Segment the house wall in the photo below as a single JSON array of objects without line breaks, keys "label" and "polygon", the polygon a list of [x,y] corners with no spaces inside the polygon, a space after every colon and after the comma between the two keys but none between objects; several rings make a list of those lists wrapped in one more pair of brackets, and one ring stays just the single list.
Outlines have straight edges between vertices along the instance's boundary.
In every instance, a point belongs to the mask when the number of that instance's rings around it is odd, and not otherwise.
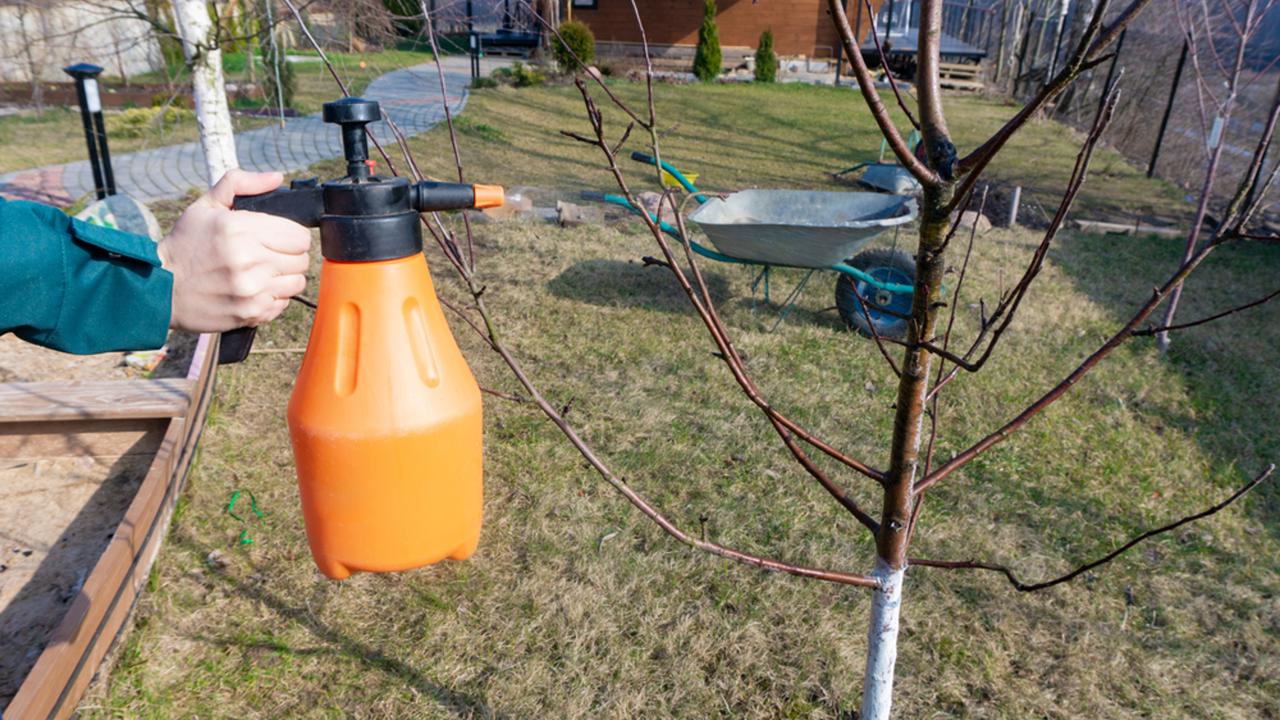
[{"label": "house wall", "polygon": [[[784,56],[834,57],[838,38],[825,0],[718,0],[717,24],[721,46],[755,48],[762,30],[772,29],[775,41],[775,52]],[[703,14],[703,3],[699,0],[636,0],[650,45],[695,45]],[[588,24],[599,42],[638,43],[640,38],[630,0],[597,0],[596,8],[576,6],[571,9],[573,19]],[[845,0],[851,22],[856,21],[860,0]],[[862,17],[863,29],[870,26],[870,18]],[[879,8],[884,0],[872,0],[873,7]]]},{"label": "house wall", "polygon": [[87,3],[61,3],[50,0],[22,0],[14,3],[0,3],[0,81],[31,81],[33,66],[43,81],[69,81],[60,68],[79,62],[89,62],[104,67],[104,75],[119,76],[122,72],[129,75],[159,69],[163,66],[162,57],[149,25],[142,20],[124,17],[102,5]]}]

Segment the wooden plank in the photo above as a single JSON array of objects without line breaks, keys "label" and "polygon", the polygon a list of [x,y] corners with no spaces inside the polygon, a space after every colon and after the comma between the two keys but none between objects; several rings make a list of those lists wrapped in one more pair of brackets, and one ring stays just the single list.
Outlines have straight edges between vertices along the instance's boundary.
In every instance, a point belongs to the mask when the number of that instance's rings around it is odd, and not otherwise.
[{"label": "wooden plank", "polygon": [[981,73],[981,66],[977,64],[963,63],[939,63],[940,74],[939,83],[944,88],[964,90],[981,90],[985,87],[980,77]]},{"label": "wooden plank", "polygon": [[1120,223],[1077,219],[1073,221],[1080,230],[1092,233],[1134,235],[1139,236],[1152,235],[1171,238],[1185,237],[1186,231],[1177,227],[1152,225],[1145,223]]},{"label": "wooden plank", "polygon": [[181,417],[186,413],[191,400],[192,384],[190,380],[169,378],[154,380],[117,380],[15,383],[0,384],[0,423],[24,423],[53,420],[124,419]]},{"label": "wooden plank", "polygon": [[940,86],[944,88],[960,90],[980,91],[985,88],[982,82],[974,81],[940,80]]},{"label": "wooden plank", "polygon": [[202,335],[185,381],[199,402],[186,405],[184,415],[170,420],[154,461],[120,525],[44,650],[5,712],[8,717],[69,718],[102,661],[128,619],[168,529],[168,524],[194,455],[214,386],[218,340],[217,335]]}]

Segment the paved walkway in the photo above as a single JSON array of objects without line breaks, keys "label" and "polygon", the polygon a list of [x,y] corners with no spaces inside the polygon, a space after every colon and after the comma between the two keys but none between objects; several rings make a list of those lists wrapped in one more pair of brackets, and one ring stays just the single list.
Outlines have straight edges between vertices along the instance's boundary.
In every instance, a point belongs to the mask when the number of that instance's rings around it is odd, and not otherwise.
[{"label": "paved walkway", "polygon": [[[341,139],[336,126],[324,124],[319,114],[287,119],[284,129],[277,124],[236,134],[237,157],[242,168],[258,171],[295,171],[342,154]],[[203,153],[198,143],[192,142],[111,157],[118,191],[146,202],[183,196],[192,187],[207,187]],[[371,81],[362,97],[376,100],[407,137],[427,131],[445,117],[434,62],[390,72]],[[0,196],[30,199],[57,205],[67,205],[95,190],[88,160],[0,174]],[[470,77],[468,56],[446,56],[443,61],[450,112],[457,114],[465,104]],[[395,139],[384,121],[372,125],[376,137],[399,167],[402,163],[401,155],[394,149]],[[481,70],[486,75],[505,60],[485,58]],[[383,163],[373,147],[370,155]]]}]

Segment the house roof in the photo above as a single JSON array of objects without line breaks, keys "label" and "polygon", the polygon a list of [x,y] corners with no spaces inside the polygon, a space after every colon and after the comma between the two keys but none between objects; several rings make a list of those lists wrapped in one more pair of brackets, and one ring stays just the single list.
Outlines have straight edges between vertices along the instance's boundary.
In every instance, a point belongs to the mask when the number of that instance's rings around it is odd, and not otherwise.
[{"label": "house roof", "polygon": [[[954,57],[980,59],[986,56],[987,52],[942,32],[940,54],[945,57]],[[888,40],[889,46],[886,51],[895,54],[899,53],[913,55],[918,52],[918,36],[915,32],[898,34],[891,33]],[[864,53],[876,53],[876,47],[874,40],[868,37],[861,47]],[[880,41],[884,43],[884,36],[880,35]]]}]

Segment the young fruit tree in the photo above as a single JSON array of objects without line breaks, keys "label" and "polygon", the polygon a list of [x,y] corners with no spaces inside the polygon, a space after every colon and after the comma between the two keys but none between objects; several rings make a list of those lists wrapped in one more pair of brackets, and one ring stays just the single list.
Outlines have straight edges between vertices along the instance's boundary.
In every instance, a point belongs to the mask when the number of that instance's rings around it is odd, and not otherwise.
[{"label": "young fruit tree", "polygon": [[[959,213],[978,203],[981,175],[1014,135],[1084,72],[1110,60],[1109,47],[1151,0],[1131,0],[1118,11],[1099,1],[1074,47],[1042,90],[982,144],[963,155],[952,142],[939,85],[940,44],[943,0],[922,0],[918,42],[920,48],[914,112],[896,87],[892,96],[923,137],[920,155],[912,152],[877,91],[842,1],[828,0],[830,10],[865,101],[890,149],[923,188],[915,247],[911,302],[903,337],[884,337],[869,323],[873,342],[898,383],[884,467],[857,459],[808,429],[768,399],[720,316],[689,240],[675,191],[664,194],[676,227],[665,230],[654,214],[639,213],[662,256],[645,262],[666,268],[690,303],[733,382],[769,423],[786,453],[875,539],[875,558],[868,558],[870,573],[823,569],[746,552],[682,527],[619,475],[566,417],[567,407],[546,398],[509,344],[490,310],[466,215],[460,237],[442,218],[426,212],[422,219],[469,298],[465,307],[442,300],[446,308],[501,358],[525,394],[516,397],[488,389],[489,394],[534,406],[561,432],[598,476],[671,537],[692,548],[760,569],[867,589],[872,595],[860,719],[881,720],[890,717],[900,616],[909,566],[996,573],[1019,592],[1035,592],[1065,583],[1112,560],[1143,541],[1221,511],[1273,475],[1274,465],[1260,469],[1252,479],[1219,503],[1134,536],[1112,551],[1060,576],[1034,582],[1021,580],[1007,565],[983,560],[918,558],[908,554],[927,492],[940,481],[958,478],[966,465],[1020,431],[1132,338],[1206,323],[1256,305],[1256,301],[1177,326],[1155,327],[1143,324],[1217,247],[1249,237],[1259,204],[1263,159],[1272,142],[1280,101],[1271,104],[1270,121],[1257,141],[1255,157],[1239,181],[1233,200],[1208,238],[1155,288],[1123,325],[1056,384],[969,447],[935,462],[934,452],[946,388],[965,374],[980,372],[996,352],[1027,297],[1088,174],[1090,162],[1115,107],[1119,85],[1110,91],[1081,147],[1055,213],[1015,284],[984,312],[975,335],[963,342],[952,333],[977,232],[957,241]],[[619,152],[637,130],[660,173],[662,135],[655,108],[652,66],[645,43],[647,107],[634,109],[595,73],[583,72],[575,81],[584,103],[589,133],[561,130],[564,135],[598,149],[621,194],[636,207],[642,207],[619,163]],[[864,509],[847,486],[814,461],[816,452],[865,479],[881,498],[878,510]],[[628,120],[618,133],[606,127],[596,94],[606,97]],[[458,177],[464,175],[457,140],[446,108]],[[955,262],[960,266],[954,284],[943,289],[944,273]],[[889,309],[858,293],[861,311]],[[401,143],[409,173],[421,177],[406,146]],[[435,44],[432,16],[422,7],[428,38]],[[543,19],[545,29],[554,36],[556,25]],[[638,25],[641,13],[633,0],[632,7]],[[437,68],[443,94],[443,69]]]},{"label": "young fruit tree", "polygon": [[[1264,29],[1267,17],[1275,8],[1276,0],[1194,0],[1177,4],[1175,16],[1185,38],[1195,85],[1201,126],[1204,172],[1195,213],[1187,235],[1183,258],[1184,262],[1194,256],[1201,243],[1201,237],[1214,197],[1219,191],[1219,175],[1230,140],[1227,130],[1241,104],[1241,94],[1253,80],[1245,75],[1248,50]],[[1242,209],[1235,206],[1254,198],[1259,204],[1272,188],[1276,173],[1266,176],[1259,172],[1247,194],[1234,199],[1227,209],[1228,215]],[[1183,287],[1180,282],[1173,289],[1165,306],[1161,325],[1173,326]],[[1171,344],[1169,330],[1161,330],[1156,335],[1157,346],[1164,352]],[[1202,52],[1212,57],[1215,62],[1202,61]],[[1264,147],[1256,159],[1261,163],[1266,152]]]}]

